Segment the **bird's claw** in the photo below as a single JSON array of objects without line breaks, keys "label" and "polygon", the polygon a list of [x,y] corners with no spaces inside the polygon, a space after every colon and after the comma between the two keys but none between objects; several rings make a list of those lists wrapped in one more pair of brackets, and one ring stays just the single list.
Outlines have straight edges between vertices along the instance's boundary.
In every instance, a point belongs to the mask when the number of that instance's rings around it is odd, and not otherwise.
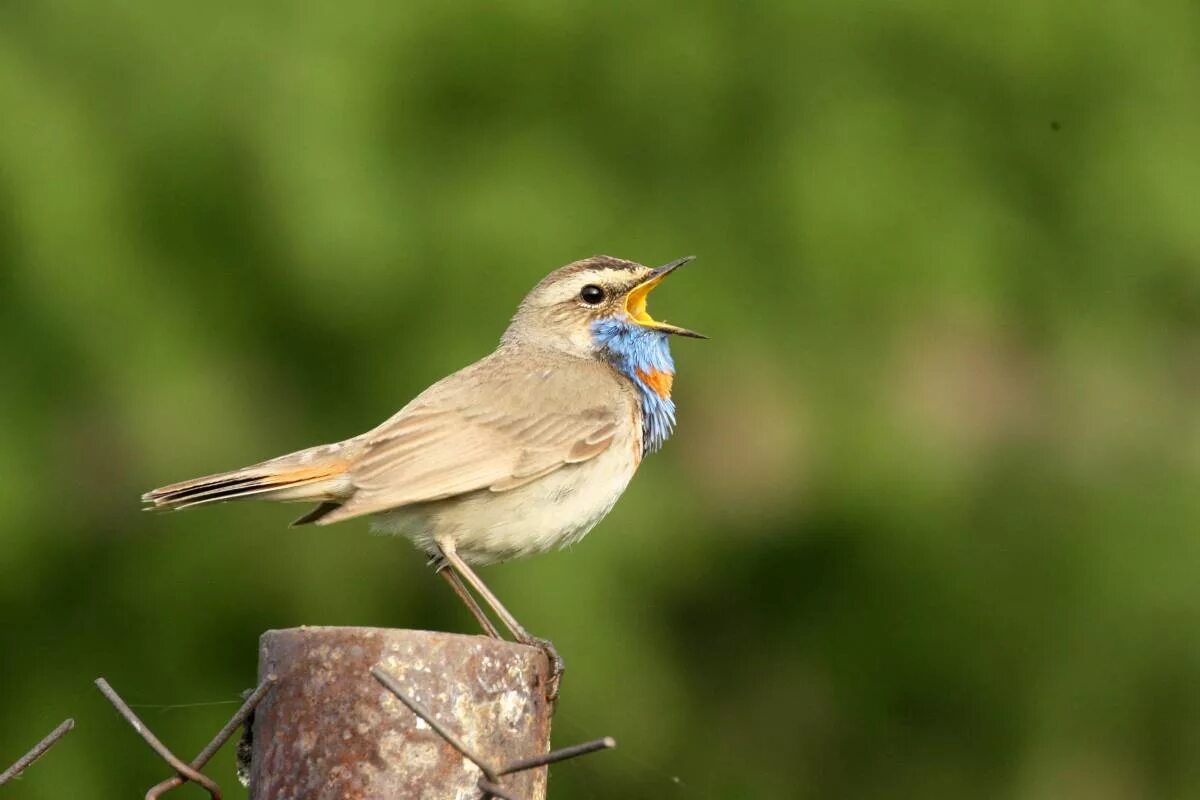
[{"label": "bird's claw", "polygon": [[546,695],[549,702],[553,703],[557,700],[562,676],[565,670],[565,663],[552,642],[546,639],[529,635],[528,641],[524,643],[541,649],[549,661],[550,673],[547,683]]}]

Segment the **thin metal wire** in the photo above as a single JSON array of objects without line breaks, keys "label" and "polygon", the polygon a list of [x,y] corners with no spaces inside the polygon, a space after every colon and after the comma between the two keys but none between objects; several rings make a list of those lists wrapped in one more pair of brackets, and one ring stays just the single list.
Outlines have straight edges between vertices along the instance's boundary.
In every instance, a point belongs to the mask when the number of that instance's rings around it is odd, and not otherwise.
[{"label": "thin metal wire", "polygon": [[516,798],[497,785],[483,778],[480,778],[477,785],[483,794],[483,800],[487,800],[487,798],[495,798],[498,800],[516,800]]},{"label": "thin metal wire", "polygon": [[41,757],[75,726],[75,719],[68,718],[48,734],[29,751],[0,775],[0,786],[19,775]]},{"label": "thin metal wire", "polygon": [[500,775],[511,774],[563,761],[602,750],[614,748],[617,742],[611,737],[605,737],[600,739],[563,748],[541,755],[520,759],[511,763],[500,771]]},{"label": "thin metal wire", "polygon": [[492,798],[499,800],[517,800],[498,785],[499,777],[563,761],[602,750],[614,748],[617,744],[611,736],[563,748],[544,754],[516,760],[499,771],[493,769],[479,756],[466,747],[459,739],[433,717],[431,713],[416,701],[406,695],[396,680],[379,666],[370,669],[371,675],[449,744],[461,754],[475,764],[485,775],[478,780],[478,786],[485,800]]},{"label": "thin metal wire", "polygon": [[464,745],[459,739],[434,718],[431,713],[413,699],[407,696],[396,680],[379,666],[375,666],[370,671],[371,675],[456,750],[479,767],[489,782],[495,782],[499,779],[494,768]]},{"label": "thin metal wire", "polygon": [[[102,676],[93,682],[102,694],[155,752],[175,770],[176,774],[154,786],[146,794],[146,800],[157,800],[164,794],[190,781],[198,784],[205,789],[213,800],[223,800],[217,783],[199,771],[211,759],[253,712],[279,680],[274,674],[269,674],[246,698],[242,705],[216,735],[189,764],[183,762],[162,743]],[[514,761],[499,771],[469,748],[423,706],[404,692],[398,681],[377,665],[370,670],[372,676],[459,753],[477,766],[483,774],[477,784],[485,799],[517,800],[498,784],[500,777],[556,763],[616,746],[614,738],[606,737]],[[75,725],[74,719],[67,719],[0,775],[0,786],[19,775],[59,742]]]},{"label": "thin metal wire", "polygon": [[[265,697],[277,681],[277,677],[271,673],[259,684],[229,721],[197,756],[190,763],[191,768],[198,771],[212,758]],[[182,775],[175,775],[157,784],[149,790],[145,796],[146,800],[155,800],[167,792],[183,785],[188,779]]]},{"label": "thin metal wire", "polygon": [[222,796],[218,785],[211,779],[189,766],[172,753],[137,716],[102,676],[94,682],[100,691],[124,718],[158,755],[180,774],[203,787],[213,800],[221,800]]}]

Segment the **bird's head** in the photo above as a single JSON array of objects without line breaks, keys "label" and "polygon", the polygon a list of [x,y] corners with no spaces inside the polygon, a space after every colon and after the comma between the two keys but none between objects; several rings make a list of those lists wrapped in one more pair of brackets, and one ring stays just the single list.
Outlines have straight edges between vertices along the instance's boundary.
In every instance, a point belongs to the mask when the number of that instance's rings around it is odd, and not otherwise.
[{"label": "bird's head", "polygon": [[647,297],[671,272],[692,260],[690,255],[656,268],[607,256],[595,256],[565,266],[549,274],[525,297],[504,336],[506,342],[525,342],[555,349],[577,356],[618,360],[636,349],[666,349],[666,340],[673,335],[706,339],[702,334],[655,319],[647,311]]}]

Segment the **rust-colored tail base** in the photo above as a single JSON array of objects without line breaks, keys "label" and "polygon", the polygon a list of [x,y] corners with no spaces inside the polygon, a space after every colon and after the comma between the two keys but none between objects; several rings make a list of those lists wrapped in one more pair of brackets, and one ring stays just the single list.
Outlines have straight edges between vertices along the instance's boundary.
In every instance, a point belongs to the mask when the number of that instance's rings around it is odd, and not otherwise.
[{"label": "rust-colored tail base", "polygon": [[349,483],[345,475],[348,465],[345,460],[333,460],[316,465],[299,463],[299,458],[286,457],[237,470],[215,474],[154,489],[141,497],[148,510],[178,510],[206,504],[249,498],[279,501],[334,501],[342,496]]}]

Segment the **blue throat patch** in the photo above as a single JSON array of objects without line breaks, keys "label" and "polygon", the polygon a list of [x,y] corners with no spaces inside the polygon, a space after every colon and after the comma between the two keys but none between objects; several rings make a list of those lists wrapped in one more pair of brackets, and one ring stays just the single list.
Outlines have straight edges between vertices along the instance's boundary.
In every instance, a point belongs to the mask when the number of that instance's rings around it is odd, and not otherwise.
[{"label": "blue throat patch", "polygon": [[670,396],[662,397],[643,378],[641,374],[666,373],[674,375],[674,364],[669,350],[668,335],[621,318],[605,318],[592,323],[594,339],[617,370],[630,379],[638,390],[641,402],[643,434],[643,453],[657,451],[670,435],[675,424],[675,405]]}]

